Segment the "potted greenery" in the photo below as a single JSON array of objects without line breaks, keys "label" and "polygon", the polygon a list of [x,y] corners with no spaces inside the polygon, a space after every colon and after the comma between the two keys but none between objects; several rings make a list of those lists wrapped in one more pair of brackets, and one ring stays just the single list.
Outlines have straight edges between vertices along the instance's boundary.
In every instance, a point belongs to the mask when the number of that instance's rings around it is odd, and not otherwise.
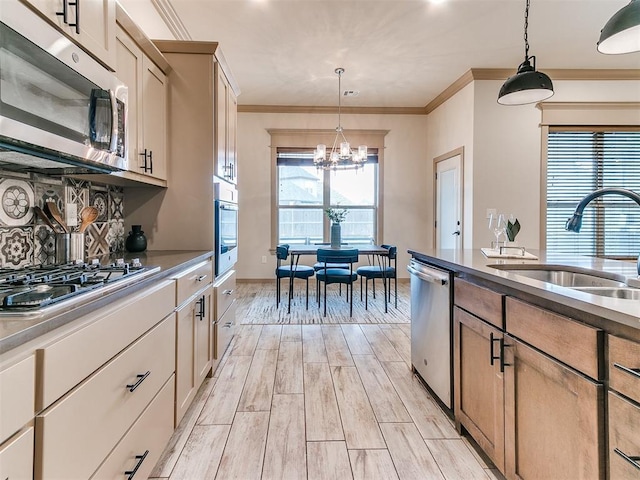
[{"label": "potted greenery", "polygon": [[325,210],[325,213],[329,219],[332,223],[331,228],[331,248],[340,248],[341,242],[341,224],[345,219],[348,212],[346,209],[329,208]]},{"label": "potted greenery", "polygon": [[521,228],[520,224],[517,218],[515,218],[514,221],[508,220],[505,228],[505,232],[507,237],[508,242],[510,242],[513,246],[515,243],[515,239]]}]

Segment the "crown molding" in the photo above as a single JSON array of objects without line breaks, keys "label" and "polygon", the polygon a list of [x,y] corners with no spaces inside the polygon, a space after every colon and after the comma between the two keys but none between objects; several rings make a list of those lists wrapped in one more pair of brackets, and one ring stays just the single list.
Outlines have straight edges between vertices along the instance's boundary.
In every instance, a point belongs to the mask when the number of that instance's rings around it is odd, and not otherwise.
[{"label": "crown molding", "polygon": [[[640,80],[640,69],[545,69],[544,71],[552,80],[574,80],[599,81],[606,80],[610,81],[619,80]],[[510,76],[515,74],[517,70],[509,69],[482,69],[472,68],[456,80],[425,107],[426,114],[430,113],[448,100],[470,83],[477,80],[505,80]]]},{"label": "crown molding", "polygon": [[[503,81],[515,73],[515,69],[484,69],[472,68],[457,79],[424,107],[342,107],[341,112],[349,114],[402,115],[427,115],[451,98],[465,87],[474,81],[485,80],[499,80]],[[544,69],[545,73],[553,80],[584,80],[589,81],[640,80],[640,69]],[[312,106],[259,105],[238,105],[238,113],[271,113],[336,114],[336,107]]]},{"label": "crown molding", "polygon": [[151,3],[171,32],[177,40],[193,40],[187,29],[178,15],[170,1],[172,0],[151,0]]}]

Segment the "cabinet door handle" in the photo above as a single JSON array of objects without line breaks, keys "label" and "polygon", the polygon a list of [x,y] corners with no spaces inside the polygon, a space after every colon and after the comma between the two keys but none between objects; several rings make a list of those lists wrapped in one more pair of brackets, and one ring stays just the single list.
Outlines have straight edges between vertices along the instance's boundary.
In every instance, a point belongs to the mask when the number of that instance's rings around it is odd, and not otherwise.
[{"label": "cabinet door handle", "polygon": [[136,455],[135,459],[138,460],[138,461],[133,470],[123,472],[126,476],[127,474],[127,480],[132,480],[133,478],[144,461],[149,453],[149,450],[147,450],[141,455]]},{"label": "cabinet door handle", "polygon": [[75,27],[76,34],[80,34],[79,10],[79,6],[80,0],[76,0],[74,1],[69,1],[68,4],[70,6],[75,6],[75,23],[69,23],[68,25],[72,27]]},{"label": "cabinet door handle", "polygon": [[206,279],[208,275],[204,274],[205,275],[200,275],[195,278],[196,282],[201,282]]},{"label": "cabinet door handle", "polygon": [[231,321],[228,322],[223,325],[223,328],[231,328],[233,324]]},{"label": "cabinet door handle", "polygon": [[496,360],[500,360],[501,359],[501,355],[495,356],[494,353],[494,342],[499,342],[503,340],[495,337],[494,339],[494,335],[492,331],[490,334],[490,363],[493,367],[495,359]]},{"label": "cabinet door handle", "polygon": [[198,312],[196,312],[196,316],[201,320],[203,320],[205,316],[205,297],[204,295],[199,299],[197,300],[198,306]]},{"label": "cabinet door handle", "polygon": [[232,289],[228,289],[223,291],[223,295],[227,295],[228,296],[232,295],[234,290]]},{"label": "cabinet door handle", "polygon": [[640,463],[638,463],[640,460],[640,456],[630,456],[626,454],[616,447],[613,451],[617,454],[632,465],[637,469],[640,470]]},{"label": "cabinet door handle", "polygon": [[150,173],[153,173],[153,163],[152,150],[150,150],[149,153],[149,169]]},{"label": "cabinet door handle", "polygon": [[636,378],[640,378],[640,369],[634,369],[621,365],[617,363],[614,363],[614,367],[615,367],[627,373],[636,377]]},{"label": "cabinet door handle", "polygon": [[150,375],[150,371],[145,372],[147,373],[137,375],[137,379],[138,379],[134,384],[130,384],[126,385],[130,392],[132,392]]},{"label": "cabinet door handle", "polygon": [[62,16],[63,22],[63,23],[68,24],[67,18],[68,8],[67,0],[62,0],[62,12],[56,12],[56,15],[61,16]]},{"label": "cabinet door handle", "polygon": [[510,347],[512,346],[508,344],[505,344],[504,339],[505,338],[501,338],[500,341],[500,372],[504,374],[504,367],[507,366],[512,366],[512,364],[506,363],[505,360],[505,348]]}]

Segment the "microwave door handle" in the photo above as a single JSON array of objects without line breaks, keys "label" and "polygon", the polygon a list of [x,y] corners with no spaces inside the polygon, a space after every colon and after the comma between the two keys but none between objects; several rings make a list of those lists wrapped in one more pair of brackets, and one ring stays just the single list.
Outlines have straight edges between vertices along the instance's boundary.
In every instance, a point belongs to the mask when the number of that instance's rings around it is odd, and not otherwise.
[{"label": "microwave door handle", "polygon": [[117,101],[114,90],[108,90],[109,95],[110,99],[112,118],[112,125],[109,150],[111,152],[116,152],[117,148],[118,140],[118,108]]}]

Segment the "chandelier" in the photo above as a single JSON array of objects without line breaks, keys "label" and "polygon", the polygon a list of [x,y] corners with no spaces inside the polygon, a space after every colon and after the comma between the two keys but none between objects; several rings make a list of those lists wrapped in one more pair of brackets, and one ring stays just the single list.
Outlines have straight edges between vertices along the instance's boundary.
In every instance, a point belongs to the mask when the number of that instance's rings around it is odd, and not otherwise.
[{"label": "chandelier", "polygon": [[327,146],[324,144],[318,144],[314,154],[314,165],[319,169],[337,169],[338,166],[345,167],[355,167],[356,169],[363,165],[367,160],[367,145],[361,145],[356,149],[352,149],[349,143],[345,138],[341,124],[341,98],[342,94],[341,87],[341,77],[344,72],[344,68],[336,68],[335,72],[338,76],[338,125],[336,128],[336,135],[330,152],[327,152]]}]

